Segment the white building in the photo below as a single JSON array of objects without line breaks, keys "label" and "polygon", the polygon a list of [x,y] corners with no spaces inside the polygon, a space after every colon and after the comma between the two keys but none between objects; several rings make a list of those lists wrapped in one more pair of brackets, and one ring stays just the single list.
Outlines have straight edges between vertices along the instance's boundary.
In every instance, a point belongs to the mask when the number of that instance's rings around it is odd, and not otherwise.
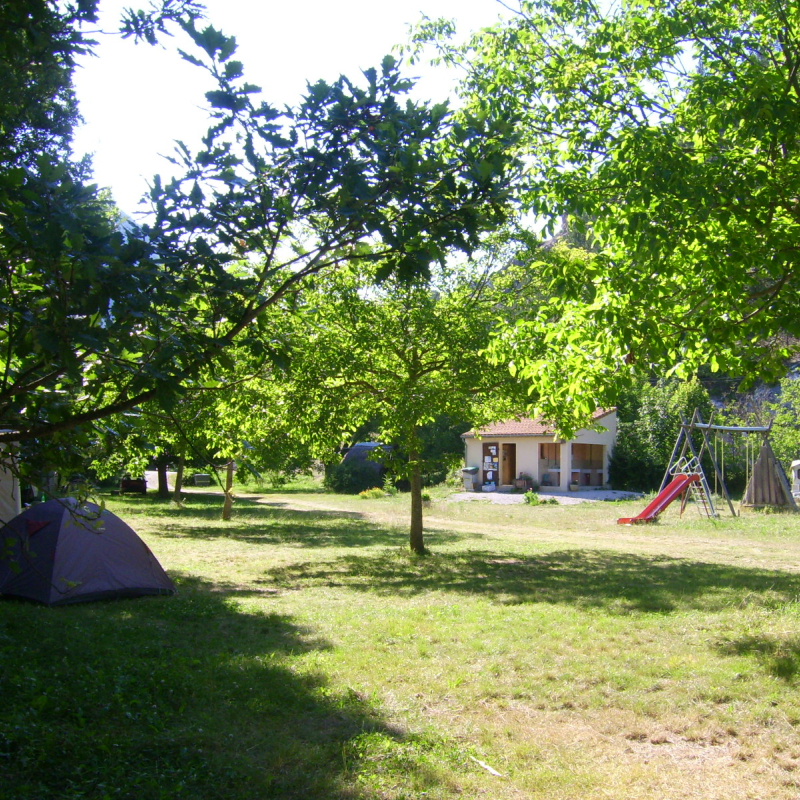
[{"label": "white building", "polygon": [[617,432],[617,409],[606,410],[598,409],[593,419],[606,430],[600,431],[581,429],[568,441],[555,439],[553,426],[540,421],[526,418],[505,421],[463,434],[466,466],[478,469],[475,480],[477,484],[511,488],[516,480],[527,476],[541,485],[566,490],[572,482],[582,487],[599,487],[608,484],[608,467]]}]

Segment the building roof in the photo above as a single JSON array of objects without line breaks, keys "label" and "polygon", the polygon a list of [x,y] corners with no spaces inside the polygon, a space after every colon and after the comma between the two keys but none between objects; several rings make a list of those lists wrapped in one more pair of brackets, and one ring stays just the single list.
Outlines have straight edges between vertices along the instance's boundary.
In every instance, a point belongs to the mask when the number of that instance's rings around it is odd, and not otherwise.
[{"label": "building roof", "polygon": [[[522,417],[491,424],[478,430],[471,430],[462,434],[462,438],[518,437],[555,435],[555,425],[540,419]],[[592,418],[596,421],[609,414],[616,411],[616,407],[609,409],[597,409],[594,413]]]}]

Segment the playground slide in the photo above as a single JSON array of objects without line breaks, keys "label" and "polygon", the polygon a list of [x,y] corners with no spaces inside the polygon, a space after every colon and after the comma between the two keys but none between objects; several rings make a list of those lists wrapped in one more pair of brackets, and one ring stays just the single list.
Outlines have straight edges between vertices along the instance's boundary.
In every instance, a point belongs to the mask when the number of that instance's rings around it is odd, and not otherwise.
[{"label": "playground slide", "polygon": [[699,474],[678,474],[672,480],[640,514],[631,518],[618,518],[618,524],[628,525],[643,522],[651,522],[681,494],[687,489],[690,483],[699,482],[700,478]]}]

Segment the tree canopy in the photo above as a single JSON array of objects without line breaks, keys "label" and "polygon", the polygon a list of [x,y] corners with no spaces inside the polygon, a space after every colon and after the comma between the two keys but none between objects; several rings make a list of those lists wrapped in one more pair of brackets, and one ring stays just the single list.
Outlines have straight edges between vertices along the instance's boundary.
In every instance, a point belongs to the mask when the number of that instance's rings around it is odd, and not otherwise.
[{"label": "tree canopy", "polygon": [[[381,262],[379,277],[421,275],[452,250],[473,251],[483,233],[505,220],[515,163],[507,154],[513,128],[478,115],[453,116],[445,106],[411,102],[404,97],[411,86],[390,56],[358,82],[342,77],[331,84],[316,82],[295,109],[279,110],[257,99],[259,88],[245,81],[234,39],[200,23],[196,4],[167,0],[150,14],[128,12],[123,32],[153,42],[170,29],[187,43],[179,55],[209,73],[211,125],[197,153],[178,142],[175,159],[183,174],[166,184],[155,177],[150,195],[153,217],[145,225],[119,224],[107,203],[70,160],[69,135],[76,118],[70,80],[74,55],[93,46],[80,31],[81,24],[94,18],[97,0],[83,0],[73,7],[54,2],[20,4],[19,23],[0,29],[0,55],[13,67],[36,55],[43,69],[13,72],[21,95],[61,110],[58,114],[28,115],[0,95],[2,146],[19,149],[19,159],[5,154],[0,179],[0,258],[5,278],[0,288],[0,428],[0,442],[28,442],[29,462],[65,462],[71,446],[84,445],[101,420],[153,400],[167,410],[189,390],[219,385],[221,372],[231,363],[225,352],[237,343],[266,360],[277,356],[268,315],[289,313],[308,278],[354,262]],[[34,157],[41,141],[52,142]]]},{"label": "tree canopy", "polygon": [[[785,358],[800,336],[800,271],[800,143],[797,132],[800,121],[800,10],[784,0],[625,1],[608,5],[585,0],[524,0],[509,21],[480,33],[462,50],[447,46],[447,25],[430,23],[419,32],[420,40],[437,40],[441,57],[459,61],[469,72],[462,88],[472,110],[516,123],[528,171],[520,190],[528,209],[555,228],[564,217],[574,229],[590,226],[594,256],[545,266],[559,291],[538,322],[508,330],[501,355],[513,357],[520,374],[533,384],[539,411],[563,418],[567,405],[577,409],[573,424],[599,404],[611,403],[618,380],[633,371],[690,374],[700,363],[741,376],[774,379],[784,371]],[[539,332],[548,337],[547,353],[525,353],[520,341]],[[586,389],[580,395],[564,389],[564,375],[577,375]]]},{"label": "tree canopy", "polygon": [[394,470],[408,477],[411,487],[410,548],[417,553],[424,553],[421,477],[426,468],[422,428],[444,414],[477,425],[523,411],[527,398],[519,382],[513,379],[505,365],[492,365],[483,355],[498,317],[524,300],[534,300],[535,283],[525,289],[514,269],[488,274],[465,268],[436,269],[430,282],[408,282],[396,277],[374,287],[374,268],[354,267],[326,277],[305,298],[306,310],[296,321],[308,334],[297,337],[297,345],[292,351],[284,407],[298,430],[319,456],[333,453],[340,442],[365,422],[374,420],[374,432],[382,443],[399,445],[407,460],[404,469],[395,463]]}]

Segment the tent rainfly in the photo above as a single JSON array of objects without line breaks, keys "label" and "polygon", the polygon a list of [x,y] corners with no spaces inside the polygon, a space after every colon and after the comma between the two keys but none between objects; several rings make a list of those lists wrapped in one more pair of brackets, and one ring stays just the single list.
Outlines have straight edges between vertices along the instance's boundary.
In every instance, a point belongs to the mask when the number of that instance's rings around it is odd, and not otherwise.
[{"label": "tent rainfly", "polygon": [[74,499],[53,499],[26,509],[0,530],[0,595],[29,599],[49,605],[60,605],[91,600],[149,595],[174,594],[175,586],[147,546],[127,524],[114,514],[91,503],[80,505]]}]

